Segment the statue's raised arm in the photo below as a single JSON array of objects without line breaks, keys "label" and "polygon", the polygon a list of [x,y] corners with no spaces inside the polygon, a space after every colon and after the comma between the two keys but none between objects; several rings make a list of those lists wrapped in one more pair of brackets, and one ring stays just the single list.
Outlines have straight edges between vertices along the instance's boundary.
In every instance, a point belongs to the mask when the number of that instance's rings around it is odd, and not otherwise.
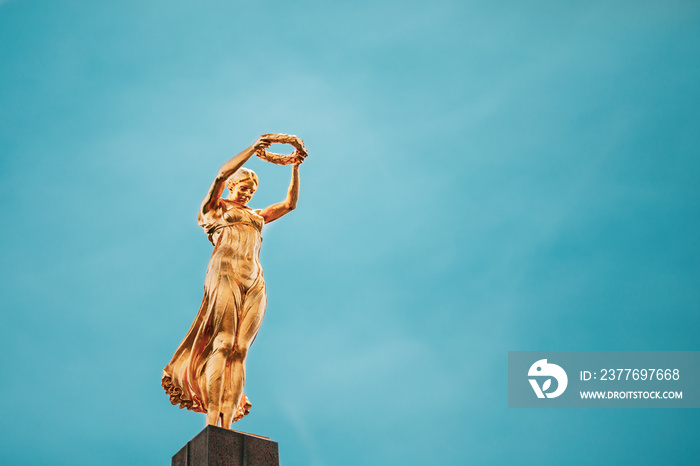
[{"label": "statue's raised arm", "polygon": [[209,210],[217,208],[219,204],[228,180],[232,175],[248,161],[253,154],[270,146],[271,142],[262,135],[252,145],[245,149],[222,165],[210,187],[208,192],[202,203],[201,210],[202,214],[206,214]]},{"label": "statue's raised arm", "polygon": [[286,199],[284,201],[271,205],[266,208],[261,210],[260,213],[266,223],[269,223],[280,218],[295,209],[297,204],[299,193],[299,166],[301,161],[293,165],[292,178],[288,190]]}]

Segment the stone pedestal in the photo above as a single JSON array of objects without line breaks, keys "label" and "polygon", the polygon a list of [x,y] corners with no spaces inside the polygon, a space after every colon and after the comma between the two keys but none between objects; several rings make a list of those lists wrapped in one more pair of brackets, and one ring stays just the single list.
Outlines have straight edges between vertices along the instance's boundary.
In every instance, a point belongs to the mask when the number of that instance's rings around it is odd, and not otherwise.
[{"label": "stone pedestal", "polygon": [[265,438],[212,426],[207,426],[172,457],[172,466],[279,466],[278,443]]}]

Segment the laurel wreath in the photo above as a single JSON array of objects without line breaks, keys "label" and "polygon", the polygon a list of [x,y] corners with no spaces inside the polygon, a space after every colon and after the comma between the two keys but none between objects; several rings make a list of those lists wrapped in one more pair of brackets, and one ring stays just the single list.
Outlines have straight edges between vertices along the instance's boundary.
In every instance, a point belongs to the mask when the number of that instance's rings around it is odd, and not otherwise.
[{"label": "laurel wreath", "polygon": [[295,135],[281,134],[265,134],[261,136],[273,143],[289,144],[296,149],[290,154],[285,155],[273,153],[264,148],[260,148],[256,150],[256,155],[260,158],[273,164],[284,165],[296,163],[300,158],[302,162],[308,155],[307,151],[302,140]]}]

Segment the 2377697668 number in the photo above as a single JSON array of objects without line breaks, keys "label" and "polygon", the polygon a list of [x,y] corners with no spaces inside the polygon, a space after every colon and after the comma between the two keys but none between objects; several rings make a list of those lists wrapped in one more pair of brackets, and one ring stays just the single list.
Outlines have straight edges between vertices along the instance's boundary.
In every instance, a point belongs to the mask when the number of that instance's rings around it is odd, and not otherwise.
[{"label": "2377697668 number", "polygon": [[609,380],[613,381],[628,380],[650,380],[666,381],[673,380],[675,381],[680,379],[679,369],[601,369],[601,375],[600,380]]}]

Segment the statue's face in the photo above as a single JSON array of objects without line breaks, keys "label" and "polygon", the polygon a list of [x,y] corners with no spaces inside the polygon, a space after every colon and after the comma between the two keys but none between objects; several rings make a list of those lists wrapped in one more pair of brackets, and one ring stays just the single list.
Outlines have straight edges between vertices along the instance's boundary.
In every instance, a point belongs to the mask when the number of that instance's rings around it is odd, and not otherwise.
[{"label": "statue's face", "polygon": [[245,206],[250,200],[254,194],[257,189],[257,185],[253,180],[249,178],[235,184],[229,198],[239,205]]}]

